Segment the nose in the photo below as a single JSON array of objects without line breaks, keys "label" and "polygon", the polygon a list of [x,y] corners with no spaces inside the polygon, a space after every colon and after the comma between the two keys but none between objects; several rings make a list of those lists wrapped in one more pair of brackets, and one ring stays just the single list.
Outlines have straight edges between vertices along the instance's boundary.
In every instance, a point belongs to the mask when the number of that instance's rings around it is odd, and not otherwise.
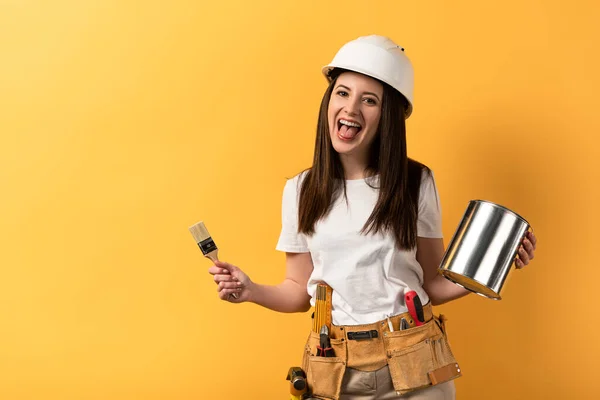
[{"label": "nose", "polygon": [[358,115],[359,111],[360,103],[360,99],[355,97],[353,97],[347,100],[344,108],[347,115],[352,116]]}]

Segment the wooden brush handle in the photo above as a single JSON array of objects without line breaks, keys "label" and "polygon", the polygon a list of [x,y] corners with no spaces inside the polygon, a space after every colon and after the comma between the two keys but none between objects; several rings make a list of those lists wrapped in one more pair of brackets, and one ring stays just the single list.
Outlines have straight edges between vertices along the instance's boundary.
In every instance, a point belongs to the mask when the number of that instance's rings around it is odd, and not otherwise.
[{"label": "wooden brush handle", "polygon": [[219,261],[218,256],[218,251],[216,250],[210,253],[206,254],[206,257],[210,259],[214,263],[217,261]]}]

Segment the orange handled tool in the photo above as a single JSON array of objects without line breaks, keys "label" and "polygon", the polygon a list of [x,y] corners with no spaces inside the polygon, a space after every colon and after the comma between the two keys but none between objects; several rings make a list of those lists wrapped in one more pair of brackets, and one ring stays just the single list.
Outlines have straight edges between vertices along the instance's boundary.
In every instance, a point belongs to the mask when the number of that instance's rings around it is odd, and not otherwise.
[{"label": "orange handled tool", "polygon": [[418,295],[415,291],[410,291],[405,294],[405,301],[410,314],[415,322],[416,326],[421,326],[424,322],[424,314],[422,304]]}]

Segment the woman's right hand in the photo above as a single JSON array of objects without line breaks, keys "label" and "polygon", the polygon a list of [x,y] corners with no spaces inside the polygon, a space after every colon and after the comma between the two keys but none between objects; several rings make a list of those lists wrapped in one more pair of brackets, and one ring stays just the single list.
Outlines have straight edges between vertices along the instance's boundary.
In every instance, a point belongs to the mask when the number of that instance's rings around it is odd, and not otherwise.
[{"label": "woman's right hand", "polygon": [[[222,300],[227,300],[233,303],[239,303],[247,301],[250,299],[250,287],[253,283],[248,276],[238,267],[223,261],[217,261],[209,269],[209,273],[214,276],[214,280],[218,287],[217,289],[219,296]],[[230,296],[235,293],[237,298]]]}]

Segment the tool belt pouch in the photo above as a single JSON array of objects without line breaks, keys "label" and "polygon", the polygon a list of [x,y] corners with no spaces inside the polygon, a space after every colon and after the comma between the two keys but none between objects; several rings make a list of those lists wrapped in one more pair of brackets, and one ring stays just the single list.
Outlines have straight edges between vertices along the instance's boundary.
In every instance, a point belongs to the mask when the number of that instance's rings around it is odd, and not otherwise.
[{"label": "tool belt pouch", "polygon": [[303,357],[303,369],[306,373],[308,388],[308,392],[312,398],[331,400],[335,400],[339,399],[342,381],[346,368],[346,349],[344,339],[330,339],[335,356],[329,357],[317,356],[320,342],[320,337],[318,333],[311,331],[307,340]]},{"label": "tool belt pouch", "polygon": [[419,389],[451,380],[461,376],[460,369],[452,353],[446,336],[444,316],[440,315],[417,327],[413,327],[409,329],[385,333],[384,340],[388,361],[388,365],[395,390],[400,395]]}]

